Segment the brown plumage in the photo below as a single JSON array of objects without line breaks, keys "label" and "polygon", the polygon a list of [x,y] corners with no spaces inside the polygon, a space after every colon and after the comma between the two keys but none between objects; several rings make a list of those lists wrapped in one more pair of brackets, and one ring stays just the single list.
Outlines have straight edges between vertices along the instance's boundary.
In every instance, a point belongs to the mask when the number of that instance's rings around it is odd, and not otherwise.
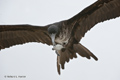
[{"label": "brown plumage", "polygon": [[18,44],[22,44],[28,42],[40,42],[45,43],[49,45],[53,44],[51,42],[51,40],[48,34],[47,30],[47,26],[45,27],[36,26],[26,25],[0,25],[0,49],[9,48],[11,46]]},{"label": "brown plumage", "polygon": [[[71,60],[69,59],[77,58],[76,52],[77,53],[81,56],[84,57],[85,57],[88,59],[93,58],[96,60],[98,60],[98,58],[91,52],[81,44],[79,43],[82,37],[84,37],[85,33],[89,30],[95,25],[100,22],[102,22],[106,20],[112,19],[120,16],[120,0],[99,0],[97,1],[83,10],[79,13],[71,18],[70,19],[59,22],[60,25],[59,25],[61,33],[63,33],[62,36],[66,33],[62,32],[62,30],[65,30],[69,31],[66,36],[67,36],[65,39],[69,37],[68,43],[65,46],[66,50],[64,51],[61,50],[57,52],[61,55],[59,56],[57,56],[57,68],[59,75],[61,67],[62,69],[66,68],[64,66],[65,62],[69,62]],[[49,26],[54,25],[52,24],[49,25],[41,27],[43,26],[39,26],[23,25],[0,25],[0,49],[9,48],[9,47],[14,45],[26,43],[31,42],[40,42],[45,43],[49,45],[52,45],[52,42],[50,37],[48,31],[47,32]],[[56,39],[57,37],[59,41],[59,35],[56,35]],[[56,24],[55,22],[54,24]]]}]

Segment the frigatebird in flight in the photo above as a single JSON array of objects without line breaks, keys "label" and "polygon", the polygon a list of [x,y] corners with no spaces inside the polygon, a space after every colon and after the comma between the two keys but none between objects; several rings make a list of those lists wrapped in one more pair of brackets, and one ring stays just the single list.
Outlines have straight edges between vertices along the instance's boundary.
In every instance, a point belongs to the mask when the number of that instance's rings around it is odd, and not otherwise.
[{"label": "frigatebird in flight", "polygon": [[22,44],[30,42],[40,42],[44,44],[53,45],[53,48],[51,49],[55,50],[55,51],[57,55],[57,70],[60,75],[60,68],[64,69],[64,66],[65,62],[69,62],[70,59],[77,58],[76,52],[77,53],[81,56],[90,59],[91,57],[94,58],[96,60],[98,60],[98,58],[89,50],[80,43],[79,43],[82,38],[83,36],[84,38],[85,33],[98,23],[107,20],[115,18],[120,16],[120,0],[97,0],[96,2],[86,8],[76,15],[71,18],[67,20],[65,20],[55,23],[44,26],[35,26],[26,24],[22,25],[0,25],[0,49],[4,49],[18,44]]}]

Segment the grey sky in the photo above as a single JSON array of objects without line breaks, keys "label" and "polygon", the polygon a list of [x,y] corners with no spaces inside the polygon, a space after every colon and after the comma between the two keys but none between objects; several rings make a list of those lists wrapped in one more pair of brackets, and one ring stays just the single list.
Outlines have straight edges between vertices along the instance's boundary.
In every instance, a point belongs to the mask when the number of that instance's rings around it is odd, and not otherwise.
[{"label": "grey sky", "polygon": [[[18,78],[10,79],[11,80],[120,80],[120,41],[120,18],[116,18],[106,22],[97,24],[96,26],[89,31],[87,33],[83,39],[82,39],[81,43],[89,49],[97,56],[99,60],[98,61],[94,61],[93,59],[89,60],[85,58],[79,57],[76,59],[71,60],[70,62],[65,64],[65,70],[62,70],[60,76],[58,75],[56,65],[56,54],[51,50],[52,46],[42,45],[44,44],[38,43],[32,43],[21,45],[19,45],[9,48],[0,51],[0,80],[6,80],[9,78],[4,78],[5,75],[19,76],[26,76],[26,78],[22,79]],[[68,19],[76,14],[89,5],[96,1],[97,0],[58,0],[60,1],[54,0],[0,0],[0,24],[22,24],[41,25],[45,25],[63,20]]]}]

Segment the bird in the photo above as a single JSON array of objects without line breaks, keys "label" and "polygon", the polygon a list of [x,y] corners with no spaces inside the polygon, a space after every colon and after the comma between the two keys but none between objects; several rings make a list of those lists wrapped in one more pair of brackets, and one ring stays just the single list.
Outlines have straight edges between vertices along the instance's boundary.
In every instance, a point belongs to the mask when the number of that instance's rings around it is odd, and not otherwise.
[{"label": "bird", "polygon": [[32,42],[36,42],[46,44],[50,46],[51,45],[53,46],[52,50],[55,51],[55,52],[57,56],[57,70],[58,74],[61,74],[61,69],[65,69],[65,63],[70,61],[70,59],[77,58],[77,54],[78,54],[83,57],[86,57],[87,59],[91,59],[91,57],[95,60],[97,61],[98,59],[92,52],[80,43],[81,39],[84,37],[87,32],[97,24],[101,22],[103,22],[107,20],[114,19],[120,16],[120,0],[97,0],[97,1],[87,7],[69,19],[60,21],[61,22],[57,22],[44,26],[32,25],[28,24],[8,25],[0,25],[0,50],[3,49],[20,44],[22,44]]}]

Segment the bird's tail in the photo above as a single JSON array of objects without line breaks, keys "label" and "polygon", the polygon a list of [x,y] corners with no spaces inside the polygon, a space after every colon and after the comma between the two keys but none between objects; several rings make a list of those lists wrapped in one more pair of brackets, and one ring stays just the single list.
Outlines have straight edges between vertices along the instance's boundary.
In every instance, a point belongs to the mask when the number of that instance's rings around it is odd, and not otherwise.
[{"label": "bird's tail", "polygon": [[91,58],[89,57],[95,58],[93,59],[98,60],[98,58],[91,52],[85,47],[81,44],[80,43],[78,44],[74,44],[73,47],[74,51],[80,55],[80,56],[85,57],[89,59]]},{"label": "bird's tail", "polygon": [[58,54],[61,56],[57,56],[57,70],[60,75],[60,68],[64,69],[65,67],[64,66],[65,62],[69,62],[71,60],[69,59],[77,58],[76,52],[77,53],[81,56],[84,57],[86,57],[88,59],[92,58],[91,57],[95,59],[96,60],[98,60],[98,58],[91,52],[81,44],[79,43],[80,44],[75,44],[73,45],[73,49],[66,49],[63,53],[62,51],[58,51]]}]

